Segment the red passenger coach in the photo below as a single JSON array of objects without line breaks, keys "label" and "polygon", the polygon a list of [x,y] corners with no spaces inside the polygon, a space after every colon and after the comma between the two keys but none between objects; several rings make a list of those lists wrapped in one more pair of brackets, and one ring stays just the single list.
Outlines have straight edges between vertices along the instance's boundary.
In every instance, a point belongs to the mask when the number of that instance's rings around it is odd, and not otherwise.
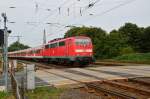
[{"label": "red passenger coach", "polygon": [[49,43],[35,48],[33,48],[27,49],[19,51],[11,52],[9,52],[9,56],[10,58],[25,59],[40,60],[48,62],[53,62],[57,63],[70,64],[76,63],[82,65],[87,65],[93,62],[93,48],[91,40],[89,37],[79,36],[75,37],[72,37],[60,39],[56,39],[48,42]]}]

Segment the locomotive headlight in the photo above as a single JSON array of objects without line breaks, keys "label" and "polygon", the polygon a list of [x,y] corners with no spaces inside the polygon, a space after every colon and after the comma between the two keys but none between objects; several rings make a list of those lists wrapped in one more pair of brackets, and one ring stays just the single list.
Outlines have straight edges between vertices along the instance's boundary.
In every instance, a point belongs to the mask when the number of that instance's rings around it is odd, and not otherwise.
[{"label": "locomotive headlight", "polygon": [[92,49],[87,49],[86,52],[92,52]]},{"label": "locomotive headlight", "polygon": [[84,50],[82,49],[76,49],[75,52],[84,52]]}]

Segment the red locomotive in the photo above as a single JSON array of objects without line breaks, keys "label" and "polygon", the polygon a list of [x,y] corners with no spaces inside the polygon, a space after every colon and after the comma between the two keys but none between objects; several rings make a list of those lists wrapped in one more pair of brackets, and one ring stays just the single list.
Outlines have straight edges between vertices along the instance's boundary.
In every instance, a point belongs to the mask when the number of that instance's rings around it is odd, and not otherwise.
[{"label": "red locomotive", "polygon": [[13,52],[9,52],[8,54],[9,58],[23,59],[30,60],[34,60],[50,62],[60,63],[67,64],[71,64],[76,63],[82,65],[87,65],[93,62],[93,48],[91,40],[89,37],[79,36],[75,37],[72,37],[60,39],[56,39],[48,42],[48,44],[42,45],[38,47],[34,48],[31,48],[23,50]]}]

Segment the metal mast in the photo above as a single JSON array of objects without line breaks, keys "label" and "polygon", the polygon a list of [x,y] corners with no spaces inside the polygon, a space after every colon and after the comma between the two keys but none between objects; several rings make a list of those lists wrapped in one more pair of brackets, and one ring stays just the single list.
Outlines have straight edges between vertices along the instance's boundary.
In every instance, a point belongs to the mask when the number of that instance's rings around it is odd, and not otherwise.
[{"label": "metal mast", "polygon": [[5,83],[5,87],[6,89],[4,90],[8,91],[8,54],[7,56],[8,50],[8,34],[6,25],[7,19],[6,13],[2,13],[2,17],[4,18],[4,39],[3,52],[4,66],[4,74],[5,78],[4,76]]}]

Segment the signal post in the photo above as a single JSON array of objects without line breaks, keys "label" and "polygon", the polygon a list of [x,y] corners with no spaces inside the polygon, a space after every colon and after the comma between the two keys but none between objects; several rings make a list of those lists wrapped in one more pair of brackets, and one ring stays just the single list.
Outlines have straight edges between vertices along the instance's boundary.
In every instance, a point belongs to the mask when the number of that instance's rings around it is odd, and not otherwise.
[{"label": "signal post", "polygon": [[3,68],[4,74],[3,72],[4,76],[5,86],[5,91],[8,91],[8,33],[6,25],[7,19],[6,13],[3,13],[1,14],[4,20],[4,31],[3,29],[4,37],[4,41],[2,47],[3,45]]}]

